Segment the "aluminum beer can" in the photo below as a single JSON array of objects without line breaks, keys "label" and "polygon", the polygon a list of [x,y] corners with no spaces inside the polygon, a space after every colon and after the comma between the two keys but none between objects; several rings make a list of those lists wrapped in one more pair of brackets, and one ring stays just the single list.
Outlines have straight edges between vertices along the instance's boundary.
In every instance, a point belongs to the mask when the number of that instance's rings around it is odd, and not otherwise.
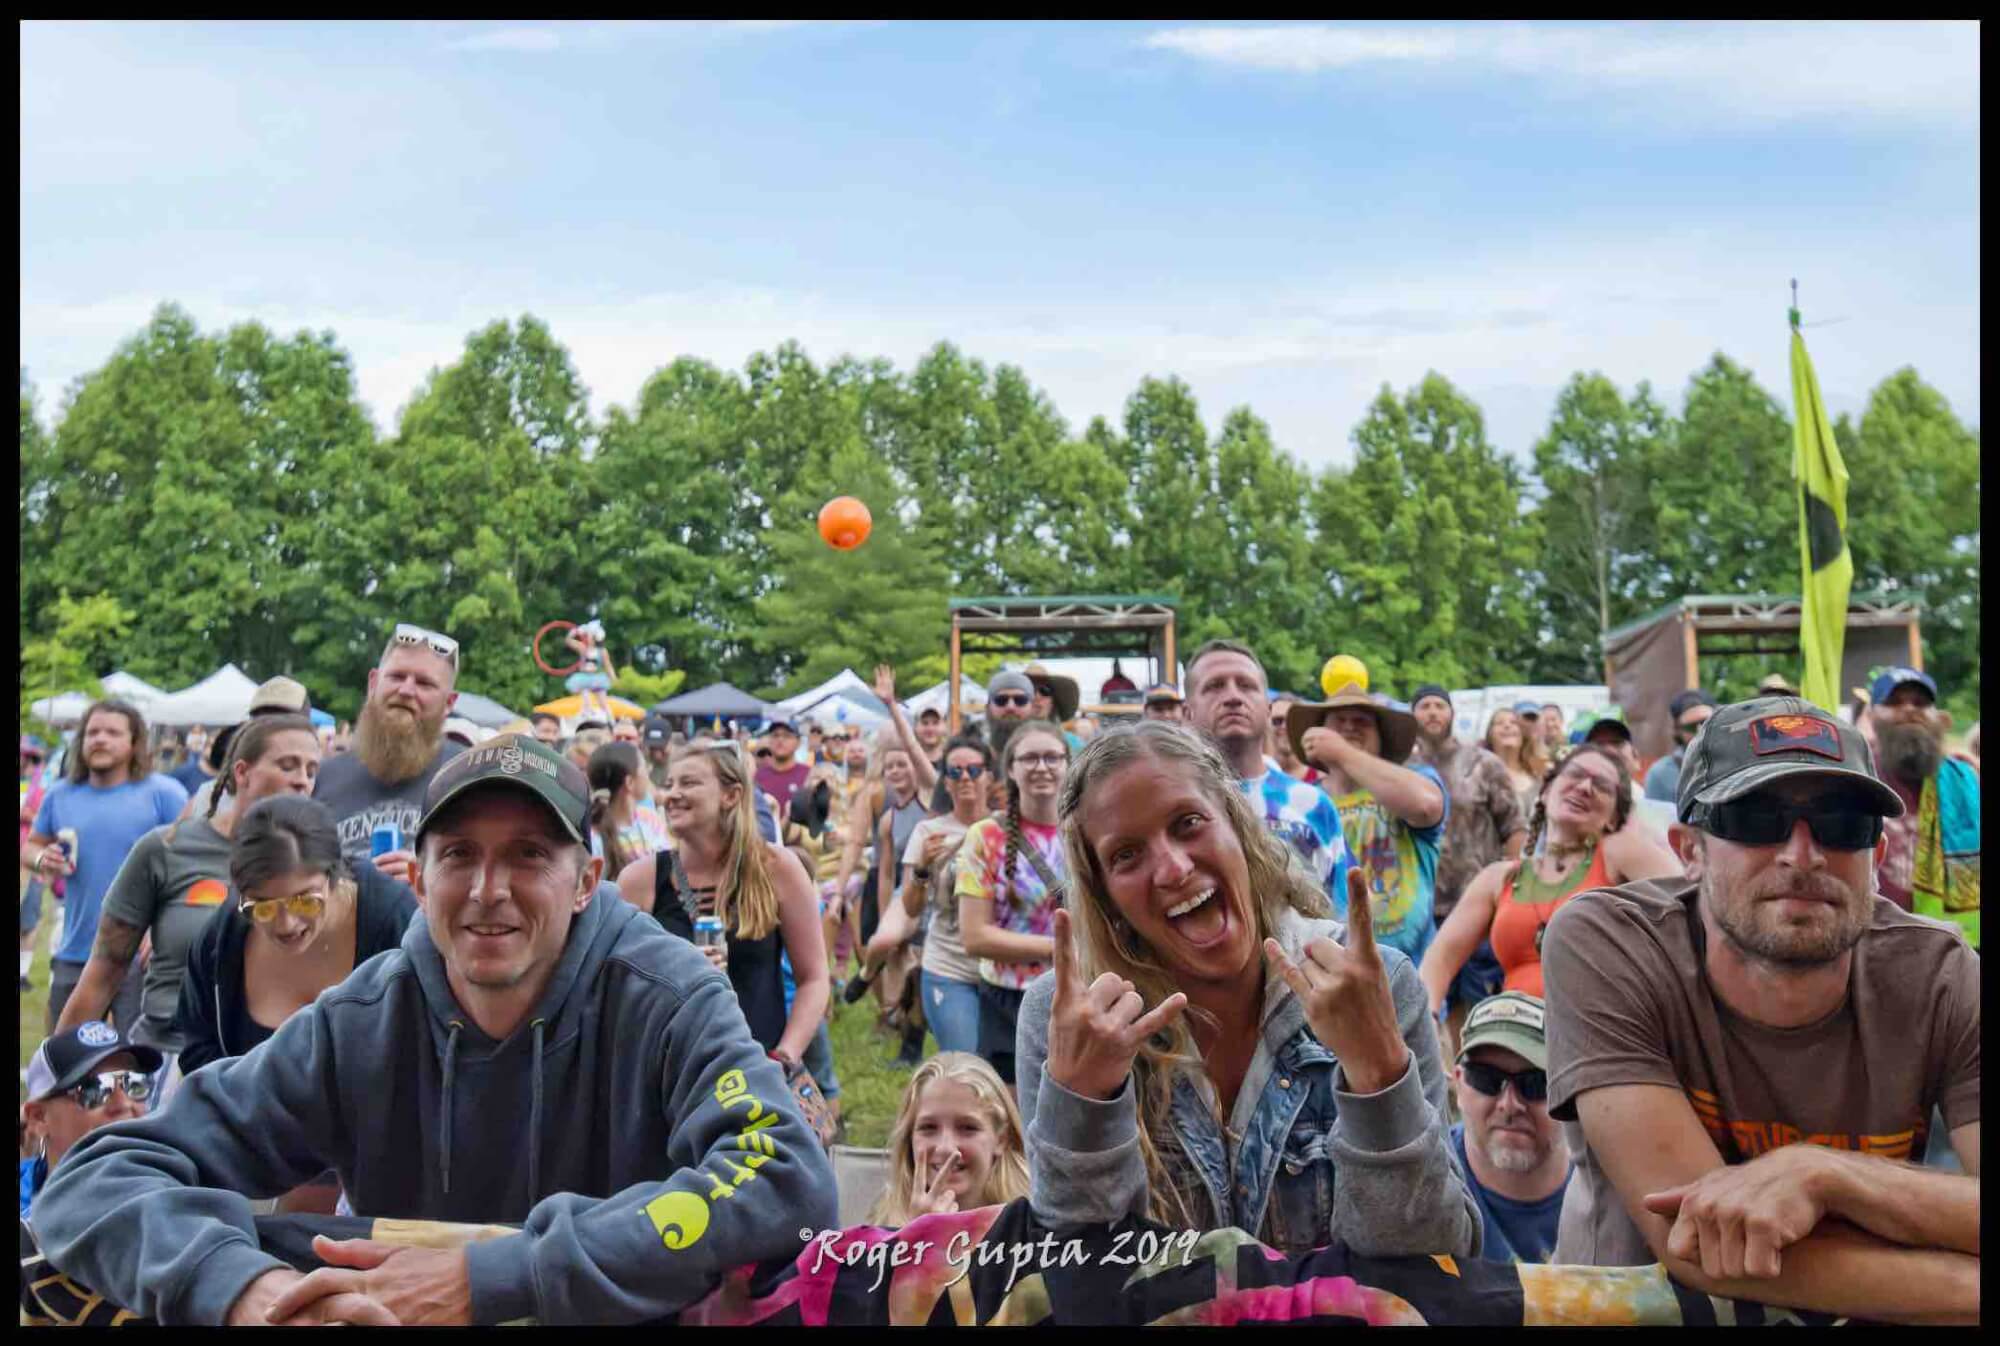
[{"label": "aluminum beer can", "polygon": [[78,837],[75,829],[66,827],[59,830],[56,836],[57,844],[62,848],[65,858],[72,866],[76,865],[78,850]]},{"label": "aluminum beer can", "polygon": [[695,944],[699,947],[715,946],[719,947],[725,944],[723,927],[720,919],[710,914],[696,917],[694,924]]},{"label": "aluminum beer can", "polygon": [[402,831],[398,825],[389,824],[375,827],[371,832],[370,841],[370,855],[374,857],[402,849],[403,845]]}]

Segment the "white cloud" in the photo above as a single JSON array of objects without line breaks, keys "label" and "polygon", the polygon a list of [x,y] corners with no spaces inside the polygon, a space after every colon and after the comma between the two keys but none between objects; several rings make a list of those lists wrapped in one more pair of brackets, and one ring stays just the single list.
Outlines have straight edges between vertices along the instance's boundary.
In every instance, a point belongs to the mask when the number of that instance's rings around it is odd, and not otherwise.
[{"label": "white cloud", "polygon": [[548,29],[525,27],[508,27],[470,36],[447,43],[447,50],[475,52],[482,51],[541,52],[557,50],[563,45],[560,35]]},{"label": "white cloud", "polygon": [[1505,24],[1406,27],[1286,26],[1195,26],[1163,30],[1145,37],[1143,46],[1227,66],[1301,74],[1395,65],[1446,72],[1514,76],[1555,86],[1607,94],[1662,96],[1687,109],[1773,117],[1871,115],[1950,121],[1977,128],[1980,76],[1978,24],[1970,22],[1878,23],[1757,23],[1536,26]]}]

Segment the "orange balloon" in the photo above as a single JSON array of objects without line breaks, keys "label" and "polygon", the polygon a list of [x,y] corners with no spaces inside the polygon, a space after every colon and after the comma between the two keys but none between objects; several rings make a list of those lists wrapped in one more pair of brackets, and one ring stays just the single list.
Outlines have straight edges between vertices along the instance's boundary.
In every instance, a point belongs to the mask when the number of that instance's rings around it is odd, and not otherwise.
[{"label": "orange balloon", "polygon": [[851,550],[861,545],[872,531],[872,517],[866,505],[860,500],[850,496],[841,496],[828,501],[822,508],[818,517],[818,527],[821,537],[829,546],[842,551]]}]

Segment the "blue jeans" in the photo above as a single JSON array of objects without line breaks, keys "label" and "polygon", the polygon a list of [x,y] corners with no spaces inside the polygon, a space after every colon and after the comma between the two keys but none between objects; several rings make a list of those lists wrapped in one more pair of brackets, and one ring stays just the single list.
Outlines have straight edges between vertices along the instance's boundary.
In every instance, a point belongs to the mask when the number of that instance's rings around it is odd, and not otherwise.
[{"label": "blue jeans", "polygon": [[1504,984],[1504,973],[1493,952],[1489,942],[1483,940],[1456,975],[1447,992],[1445,1003],[1447,1011],[1459,1004],[1470,1006],[1499,992]]},{"label": "blue jeans", "polygon": [[811,1073],[821,1092],[830,1101],[840,1096],[840,1086],[835,1071],[829,1032],[823,1019],[801,1057],[801,1064]]},{"label": "blue jeans", "polygon": [[940,976],[925,970],[920,974],[926,1022],[941,1051],[977,1053],[980,1003],[976,984]]}]

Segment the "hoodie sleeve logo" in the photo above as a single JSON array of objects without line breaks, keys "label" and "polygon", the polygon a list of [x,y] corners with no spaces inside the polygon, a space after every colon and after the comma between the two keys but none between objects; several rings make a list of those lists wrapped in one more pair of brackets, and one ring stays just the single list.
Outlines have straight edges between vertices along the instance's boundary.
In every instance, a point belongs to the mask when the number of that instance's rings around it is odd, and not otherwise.
[{"label": "hoodie sleeve logo", "polygon": [[665,1248],[672,1250],[682,1250],[694,1244],[703,1236],[709,1223],[709,1205],[698,1194],[670,1189],[644,1206],[644,1212],[651,1221]]}]

